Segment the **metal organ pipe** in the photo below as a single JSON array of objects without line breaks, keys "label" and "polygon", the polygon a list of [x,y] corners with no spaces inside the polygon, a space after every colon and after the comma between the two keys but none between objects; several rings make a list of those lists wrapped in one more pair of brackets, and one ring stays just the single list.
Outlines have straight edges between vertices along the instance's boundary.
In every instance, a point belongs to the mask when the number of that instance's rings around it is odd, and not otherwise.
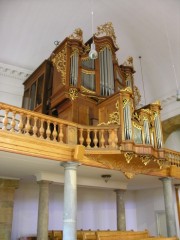
[{"label": "metal organ pipe", "polygon": [[70,69],[71,67],[70,74],[70,84],[74,86],[78,85],[77,84],[78,74],[78,63],[79,55],[77,51],[75,51],[72,55],[70,61]]},{"label": "metal organ pipe", "polygon": [[99,55],[100,67],[100,82],[101,94],[107,96],[112,94],[113,92],[114,94],[114,78],[113,69],[112,54],[111,50],[107,47],[104,48],[104,49],[100,51]]}]

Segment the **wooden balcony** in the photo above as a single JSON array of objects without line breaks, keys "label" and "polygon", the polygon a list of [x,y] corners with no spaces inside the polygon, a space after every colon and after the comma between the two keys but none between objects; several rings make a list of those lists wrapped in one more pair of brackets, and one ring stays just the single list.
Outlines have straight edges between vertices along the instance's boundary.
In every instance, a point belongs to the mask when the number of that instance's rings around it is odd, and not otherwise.
[{"label": "wooden balcony", "polygon": [[159,149],[147,144],[136,144],[131,140],[122,140],[120,125],[92,126],[86,126],[63,120],[13,106],[4,103],[0,103],[0,151],[12,152],[21,154],[59,161],[77,161],[84,165],[95,167],[118,170],[124,172],[129,179],[136,174],[142,174],[158,176],[162,177],[167,176],[180,179],[180,152],[176,152],[168,149],[161,148]]}]

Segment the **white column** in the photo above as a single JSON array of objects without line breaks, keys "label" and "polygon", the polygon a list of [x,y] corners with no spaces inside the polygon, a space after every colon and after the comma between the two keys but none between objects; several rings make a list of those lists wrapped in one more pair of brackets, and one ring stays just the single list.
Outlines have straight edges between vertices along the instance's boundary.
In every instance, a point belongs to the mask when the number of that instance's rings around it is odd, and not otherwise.
[{"label": "white column", "polygon": [[37,240],[48,240],[48,229],[49,211],[49,185],[51,182],[43,180],[38,182],[39,186],[39,197],[38,214],[38,218],[37,235]]},{"label": "white column", "polygon": [[117,214],[117,230],[124,231],[126,231],[126,224],[125,207],[124,198],[124,194],[126,190],[122,189],[117,189],[115,190],[116,194],[116,198]]},{"label": "white column", "polygon": [[65,162],[61,164],[64,168],[65,173],[64,178],[64,204],[63,223],[63,240],[75,240],[77,239],[76,228],[76,224],[77,204],[77,168],[79,164],[75,162]]},{"label": "white column", "polygon": [[162,180],[163,185],[164,201],[165,205],[166,219],[167,227],[167,231],[168,237],[172,237],[177,235],[176,228],[176,224],[174,208],[174,203],[172,189],[172,179],[167,177],[168,178],[160,178],[161,182]]}]

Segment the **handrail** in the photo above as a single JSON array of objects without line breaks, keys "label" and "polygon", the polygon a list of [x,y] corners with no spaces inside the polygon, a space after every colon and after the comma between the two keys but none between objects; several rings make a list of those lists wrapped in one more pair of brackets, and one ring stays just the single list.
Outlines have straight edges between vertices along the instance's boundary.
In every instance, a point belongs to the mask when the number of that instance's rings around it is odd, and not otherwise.
[{"label": "handrail", "polygon": [[[148,146],[143,144],[140,145],[136,144],[132,141],[122,141],[121,136],[121,132],[120,125],[112,125],[90,126],[83,125],[39,113],[17,107],[3,103],[0,103],[0,132],[6,132],[42,139],[46,141],[50,141],[57,142],[61,144],[70,144],[77,145],[77,144],[85,146],[88,151],[91,150],[97,151],[98,149],[102,151],[105,150],[119,150],[120,154],[120,146],[123,153],[132,153],[146,156],[148,159],[154,155],[154,158],[165,161],[167,162],[169,166],[175,165],[180,168],[180,153],[169,149],[154,149],[152,145]],[[152,153],[155,152],[156,154]]]}]

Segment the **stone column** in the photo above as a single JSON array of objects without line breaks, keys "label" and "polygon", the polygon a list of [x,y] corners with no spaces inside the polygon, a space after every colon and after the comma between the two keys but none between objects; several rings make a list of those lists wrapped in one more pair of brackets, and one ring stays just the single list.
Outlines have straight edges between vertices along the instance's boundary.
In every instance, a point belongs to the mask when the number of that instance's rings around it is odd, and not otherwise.
[{"label": "stone column", "polygon": [[15,189],[18,188],[19,182],[19,180],[4,179],[0,179],[0,239],[6,240],[10,240],[11,239],[11,235],[12,223],[13,215],[14,197]]},{"label": "stone column", "polygon": [[176,228],[176,224],[174,208],[174,201],[172,191],[172,179],[167,177],[168,178],[160,178],[163,184],[164,199],[165,207],[166,219],[167,227],[167,231],[168,237],[172,237],[177,235]]},{"label": "stone column", "polygon": [[65,172],[64,181],[64,204],[63,223],[63,240],[75,240],[77,239],[76,232],[76,226],[77,198],[77,181],[76,183],[77,175],[76,177],[77,172],[77,168],[79,164],[75,162],[65,162],[61,164],[64,168]]},{"label": "stone column", "polygon": [[116,194],[116,198],[117,214],[117,230],[126,231],[126,222],[125,211],[124,194],[126,190],[122,189],[119,189],[115,190]]},{"label": "stone column", "polygon": [[51,182],[43,180],[42,181],[38,181],[39,187],[39,197],[38,214],[38,218],[37,235],[37,240],[48,240],[48,230],[49,206],[49,185]]}]

